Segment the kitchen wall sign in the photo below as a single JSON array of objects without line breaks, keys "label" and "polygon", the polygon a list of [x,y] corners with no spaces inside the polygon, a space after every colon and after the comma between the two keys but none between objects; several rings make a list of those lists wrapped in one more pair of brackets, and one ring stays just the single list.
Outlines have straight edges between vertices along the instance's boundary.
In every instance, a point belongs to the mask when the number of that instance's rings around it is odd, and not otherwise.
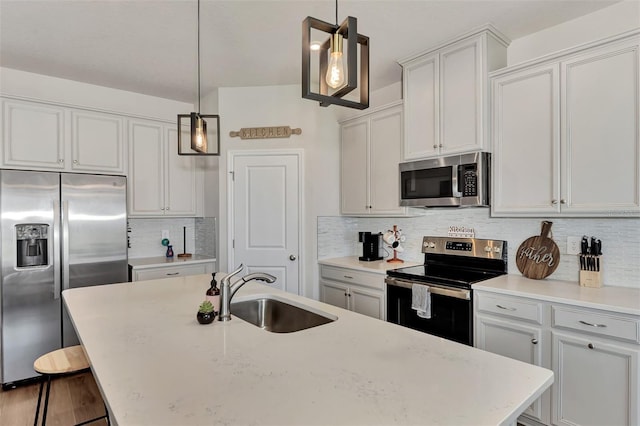
[{"label": "kitchen wall sign", "polygon": [[299,135],[303,132],[301,128],[292,128],[288,126],[276,126],[272,127],[264,127],[242,128],[238,131],[231,131],[229,134],[230,137],[239,137],[242,139],[259,139],[282,138],[288,138],[292,135]]}]

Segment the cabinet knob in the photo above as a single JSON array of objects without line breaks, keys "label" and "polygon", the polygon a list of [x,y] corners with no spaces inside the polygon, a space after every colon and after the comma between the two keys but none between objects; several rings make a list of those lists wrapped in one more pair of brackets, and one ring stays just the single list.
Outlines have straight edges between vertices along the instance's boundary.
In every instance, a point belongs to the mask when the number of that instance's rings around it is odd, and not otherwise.
[{"label": "cabinet knob", "polygon": [[77,164],[78,162],[78,160],[73,160],[73,164]]},{"label": "cabinet knob", "polygon": [[558,203],[558,200],[554,199],[552,199],[551,202],[554,206],[555,205]]},{"label": "cabinet knob", "polygon": [[64,163],[64,159],[59,159],[59,161],[58,159],[59,163]]},{"label": "cabinet knob", "polygon": [[443,144],[439,144],[439,148],[443,148]]},{"label": "cabinet knob", "polygon": [[167,206],[166,209],[167,211],[171,209]]},{"label": "cabinet knob", "polygon": [[433,147],[435,149],[439,148],[438,147],[438,145],[434,144]]},{"label": "cabinet knob", "polygon": [[535,345],[536,344],[538,343],[538,340],[534,338],[531,340],[531,343]]},{"label": "cabinet knob", "polygon": [[589,349],[594,349],[594,345],[591,343],[590,343],[587,345]]},{"label": "cabinet knob", "polygon": [[565,199],[561,199],[560,202],[562,204],[566,204],[566,200]]},{"label": "cabinet knob", "polygon": [[166,209],[163,207],[160,209],[163,211]]},{"label": "cabinet knob", "polygon": [[296,256],[292,254],[292,255],[289,256],[289,260],[291,261],[295,261],[296,260]]}]

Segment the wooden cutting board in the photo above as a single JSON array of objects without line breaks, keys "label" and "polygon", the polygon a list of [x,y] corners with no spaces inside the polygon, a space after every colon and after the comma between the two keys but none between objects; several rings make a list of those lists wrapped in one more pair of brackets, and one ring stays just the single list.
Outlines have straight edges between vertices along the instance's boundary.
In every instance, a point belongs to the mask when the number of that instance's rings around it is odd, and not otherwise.
[{"label": "wooden cutting board", "polygon": [[552,226],[552,222],[543,221],[540,235],[530,237],[523,242],[519,247],[516,254],[516,263],[519,270],[524,276],[533,279],[543,279],[550,275],[557,269],[560,259],[560,252],[555,242],[548,236]]}]

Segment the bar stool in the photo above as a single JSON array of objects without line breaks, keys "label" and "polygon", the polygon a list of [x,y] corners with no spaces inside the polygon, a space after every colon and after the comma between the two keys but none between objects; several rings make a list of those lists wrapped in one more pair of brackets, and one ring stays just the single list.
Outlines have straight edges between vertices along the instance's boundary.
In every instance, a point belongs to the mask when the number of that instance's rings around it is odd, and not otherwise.
[{"label": "bar stool", "polygon": [[[43,412],[42,425],[44,426],[46,422],[51,381],[52,377],[74,374],[89,371],[90,367],[83,348],[81,345],[77,345],[56,350],[43,355],[34,362],[34,370],[45,378],[47,383],[46,393]],[[35,416],[34,426],[37,426],[39,415],[43,389],[45,380],[42,380],[40,386],[37,406]],[[105,404],[105,415],[75,425],[80,426],[105,418],[110,426],[110,421]]]}]

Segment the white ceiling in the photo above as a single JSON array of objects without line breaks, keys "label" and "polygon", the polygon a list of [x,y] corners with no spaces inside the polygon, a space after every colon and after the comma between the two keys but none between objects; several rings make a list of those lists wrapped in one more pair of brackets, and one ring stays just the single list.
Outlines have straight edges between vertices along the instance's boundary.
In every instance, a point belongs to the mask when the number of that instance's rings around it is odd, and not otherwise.
[{"label": "white ceiling", "polygon": [[[189,102],[197,100],[196,0],[0,0],[0,66]],[[395,61],[488,22],[492,23],[512,40],[608,6],[617,2],[605,0],[391,0],[381,1],[339,0],[339,21],[349,15],[357,17],[359,33],[370,36],[370,82],[372,91],[400,80],[400,68]],[[335,22],[335,1],[329,0],[201,0],[201,16],[202,94],[216,87],[299,84],[301,80],[301,23],[307,15],[330,22]]]}]

